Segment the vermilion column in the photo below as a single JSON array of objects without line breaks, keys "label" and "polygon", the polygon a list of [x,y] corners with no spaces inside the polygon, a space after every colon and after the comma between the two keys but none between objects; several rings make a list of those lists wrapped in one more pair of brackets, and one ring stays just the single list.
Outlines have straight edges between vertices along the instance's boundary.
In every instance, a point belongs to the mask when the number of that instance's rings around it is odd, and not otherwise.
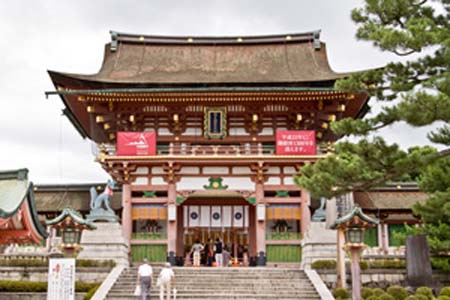
[{"label": "vermilion column", "polygon": [[[265,220],[258,220],[258,211],[256,213],[256,225],[255,223],[256,230],[256,234],[257,256],[257,265],[262,266],[266,264],[266,236],[265,238],[266,230],[266,224]],[[257,203],[256,209],[258,210],[258,205],[265,205],[264,196],[264,186],[262,182],[257,182],[255,186],[256,205]]]},{"label": "vermilion column", "polygon": [[132,217],[131,215],[132,211],[131,194],[131,185],[129,184],[123,184],[122,189],[122,208],[123,206],[122,215],[122,227],[124,236],[128,244],[129,246],[130,244],[131,237],[132,231]]},{"label": "vermilion column", "polygon": [[[168,254],[167,260],[173,265],[177,264],[176,263],[176,258],[175,260],[176,255],[177,239],[177,221],[169,220],[168,219],[167,230],[168,246],[167,250]],[[176,184],[173,182],[169,182],[168,187],[168,204],[169,206],[177,204],[176,203]]]}]

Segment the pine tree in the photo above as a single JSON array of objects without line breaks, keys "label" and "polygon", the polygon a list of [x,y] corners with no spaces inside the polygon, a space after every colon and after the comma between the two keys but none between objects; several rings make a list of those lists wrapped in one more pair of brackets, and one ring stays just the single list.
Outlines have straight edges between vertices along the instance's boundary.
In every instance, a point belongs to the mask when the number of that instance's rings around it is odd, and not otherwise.
[{"label": "pine tree", "polygon": [[[351,135],[359,138],[358,143],[340,142],[336,144],[335,152],[314,164],[304,166],[295,180],[297,184],[307,189],[316,197],[324,196],[329,198],[357,190],[366,190],[398,178],[405,174],[425,170],[420,180],[420,187],[431,194],[427,204],[415,206],[414,210],[427,223],[430,240],[440,236],[436,233],[449,227],[450,193],[450,182],[442,179],[442,186],[432,188],[435,184],[435,177],[449,177],[449,168],[441,169],[441,165],[448,161],[449,151],[438,151],[428,146],[417,146],[404,151],[396,144],[389,145],[379,135],[378,130],[398,122],[403,122],[418,127],[433,124],[435,129],[429,131],[427,136],[431,142],[450,146],[450,15],[450,0],[365,0],[364,6],[353,10],[351,17],[358,26],[357,39],[372,42],[375,47],[408,59],[402,62],[392,62],[381,68],[354,74],[336,82],[335,88],[351,92],[366,92],[372,96],[372,100],[384,105],[380,112],[371,117],[356,120],[347,118],[331,124],[332,129],[338,136]],[[440,252],[450,251],[449,238],[447,234],[447,244],[441,242]],[[432,248],[437,251],[440,245]]]}]

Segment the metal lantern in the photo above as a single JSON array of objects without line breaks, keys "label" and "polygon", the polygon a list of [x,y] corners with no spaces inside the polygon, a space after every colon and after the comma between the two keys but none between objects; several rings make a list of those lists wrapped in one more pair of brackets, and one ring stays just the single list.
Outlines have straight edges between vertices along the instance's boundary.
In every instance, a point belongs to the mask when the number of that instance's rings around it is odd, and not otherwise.
[{"label": "metal lantern", "polygon": [[71,226],[69,227],[63,227],[62,237],[63,243],[63,244],[68,246],[70,245],[74,246],[79,244],[80,242],[80,237],[81,239],[80,231],[76,228]]},{"label": "metal lantern", "polygon": [[352,245],[359,244],[363,244],[364,242],[364,231],[362,226],[350,226],[352,227],[348,227],[345,232],[345,236],[346,244],[354,244]]}]

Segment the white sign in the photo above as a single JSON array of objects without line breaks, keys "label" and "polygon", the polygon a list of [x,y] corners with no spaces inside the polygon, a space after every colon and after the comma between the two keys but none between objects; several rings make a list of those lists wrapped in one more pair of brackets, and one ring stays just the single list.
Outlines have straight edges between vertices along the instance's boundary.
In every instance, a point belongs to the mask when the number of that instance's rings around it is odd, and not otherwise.
[{"label": "white sign", "polygon": [[176,205],[173,204],[169,204],[168,207],[168,220],[171,221],[176,221]]},{"label": "white sign", "polygon": [[75,259],[71,258],[66,258],[64,259],[49,259],[48,283],[47,300],[75,300]]},{"label": "white sign", "polygon": [[260,221],[265,221],[266,209],[265,205],[263,204],[257,204],[257,220]]}]

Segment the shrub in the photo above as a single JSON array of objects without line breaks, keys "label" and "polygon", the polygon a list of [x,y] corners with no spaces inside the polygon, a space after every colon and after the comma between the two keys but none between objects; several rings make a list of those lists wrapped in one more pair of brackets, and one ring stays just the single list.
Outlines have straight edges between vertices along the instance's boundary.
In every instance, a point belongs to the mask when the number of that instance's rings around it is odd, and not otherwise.
[{"label": "shrub", "polygon": [[316,269],[335,269],[336,267],[336,261],[334,260],[317,260],[311,264],[311,268]]},{"label": "shrub", "polygon": [[111,260],[97,261],[99,260],[93,260],[77,259],[76,262],[76,266],[79,267],[115,267],[116,264],[115,261]]},{"label": "shrub", "polygon": [[349,291],[347,289],[343,288],[337,288],[333,291],[333,295],[335,298],[348,299],[350,296]]},{"label": "shrub", "polygon": [[449,287],[445,287],[441,289],[440,294],[440,296],[449,296],[450,298],[450,285]]},{"label": "shrub", "polygon": [[46,267],[49,265],[48,264],[46,260],[32,259],[0,259],[0,266],[22,267]]},{"label": "shrub", "polygon": [[379,300],[379,297],[374,295],[372,295],[367,298],[362,297],[364,298],[362,299],[369,300]]},{"label": "shrub", "polygon": [[404,269],[406,266],[405,260],[374,260],[369,262],[369,267],[373,269]]},{"label": "shrub", "polygon": [[369,266],[368,262],[366,261],[360,261],[360,269],[363,270],[367,270]]},{"label": "shrub", "polygon": [[371,297],[373,295],[373,291],[372,289],[367,287],[363,287],[361,290],[361,294],[362,298],[367,300],[367,298]]},{"label": "shrub", "polygon": [[83,298],[83,300],[90,300],[100,286],[100,284],[97,284],[89,290]]},{"label": "shrub", "polygon": [[450,296],[442,295],[441,295],[436,299],[441,300],[450,300]]},{"label": "shrub", "polygon": [[378,298],[381,300],[395,300],[395,298],[391,295],[385,292],[386,293],[381,294]]},{"label": "shrub", "polygon": [[417,294],[415,295],[416,299],[417,300],[428,300],[427,296],[421,294]]},{"label": "shrub", "polygon": [[387,293],[391,295],[396,300],[404,300],[408,295],[408,293],[405,288],[402,287],[397,285],[393,285],[395,286],[391,286],[387,289]]},{"label": "shrub", "polygon": [[416,296],[412,295],[411,295],[406,298],[404,299],[407,300],[418,300],[418,298]]},{"label": "shrub", "polygon": [[384,293],[385,293],[383,289],[379,288],[374,288],[373,291],[373,295],[374,295],[378,297],[382,295]]},{"label": "shrub", "polygon": [[416,296],[421,295],[425,296],[427,300],[433,300],[434,298],[434,296],[431,288],[427,287],[419,287],[416,291]]},{"label": "shrub", "polygon": [[[47,290],[47,282],[43,282],[21,281],[0,281],[0,292],[35,292],[33,293],[46,292]],[[75,282],[75,292],[87,292],[94,287],[99,285],[99,283],[93,283]]]}]

